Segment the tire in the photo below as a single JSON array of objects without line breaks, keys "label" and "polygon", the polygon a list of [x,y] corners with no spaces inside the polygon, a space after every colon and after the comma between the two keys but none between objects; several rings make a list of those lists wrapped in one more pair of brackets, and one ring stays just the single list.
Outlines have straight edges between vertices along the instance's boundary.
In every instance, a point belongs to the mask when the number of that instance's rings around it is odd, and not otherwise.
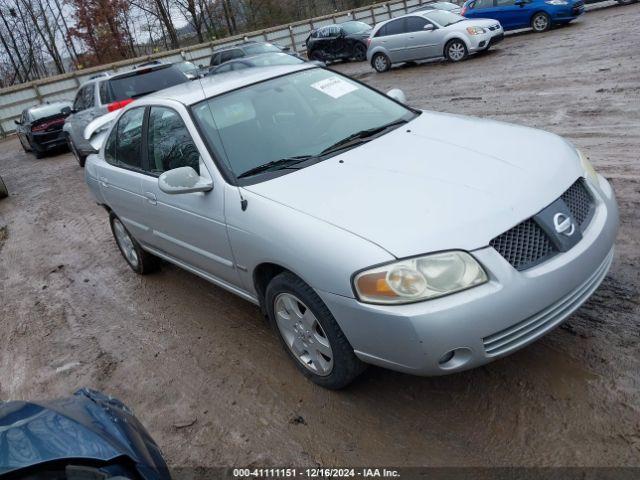
[{"label": "tire", "polygon": [[110,224],[113,236],[120,251],[126,262],[135,273],[142,275],[148,274],[158,270],[160,263],[159,258],[143,250],[135,239],[130,234],[118,217],[112,211],[110,214]]},{"label": "tire", "polygon": [[468,51],[466,45],[463,40],[457,39],[452,39],[445,45],[444,54],[445,58],[449,61],[454,63],[462,61],[468,57]]},{"label": "tire", "polygon": [[310,52],[309,51],[308,56],[309,60],[314,61],[324,61],[323,57],[318,51],[314,50]]},{"label": "tire", "polygon": [[383,73],[389,71],[391,68],[391,62],[389,58],[383,53],[376,53],[372,58],[371,63],[373,68],[379,73]]},{"label": "tire", "polygon": [[67,138],[67,142],[70,150],[81,168],[84,168],[86,160],[86,156],[81,155],[77,150],[72,140],[68,135]]},{"label": "tire", "polygon": [[0,199],[8,197],[8,191],[6,186],[1,176],[0,179]]},{"label": "tire", "polygon": [[318,385],[331,390],[342,389],[354,381],[367,366],[356,357],[352,348],[330,311],[311,287],[290,272],[283,272],[272,279],[265,292],[265,304],[270,323],[278,335],[284,348],[303,375]]},{"label": "tire", "polygon": [[547,31],[551,28],[552,24],[551,19],[548,14],[542,12],[538,12],[534,14],[531,20],[531,27],[535,33],[541,33]]},{"label": "tire", "polygon": [[367,47],[361,43],[357,43],[354,47],[353,54],[353,59],[356,61],[365,61],[367,57]]},{"label": "tire", "polygon": [[19,140],[22,147],[25,153],[26,153],[30,152],[30,148],[27,148],[24,143],[21,137],[19,137]]}]

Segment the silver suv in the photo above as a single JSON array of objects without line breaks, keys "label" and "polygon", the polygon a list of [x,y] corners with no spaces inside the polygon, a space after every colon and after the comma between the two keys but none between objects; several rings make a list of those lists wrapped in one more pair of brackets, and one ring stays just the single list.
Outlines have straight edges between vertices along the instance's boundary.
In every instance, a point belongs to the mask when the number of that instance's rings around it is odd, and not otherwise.
[{"label": "silver suv", "polygon": [[81,86],[76,94],[70,116],[66,120],[63,128],[70,149],[74,155],[80,166],[84,166],[86,157],[95,150],[84,136],[85,127],[93,120],[101,116],[124,107],[134,99],[165,88],[189,81],[187,77],[177,66],[170,64],[154,64],[122,73],[111,75],[100,74],[92,78]]},{"label": "silver suv", "polygon": [[87,159],[86,180],[97,201],[107,209],[117,245],[131,268],[141,275],[152,271],[163,258],[261,307],[300,371],[323,387],[340,388],[352,381],[368,363],[418,375],[441,375],[479,366],[518,350],[558,326],[593,294],[611,266],[619,213],[611,186],[568,141],[549,133],[503,123],[414,109],[401,104],[399,91],[385,95],[337,73],[307,64],[250,69],[217,75],[150,95],[127,106],[114,124],[100,153]]}]

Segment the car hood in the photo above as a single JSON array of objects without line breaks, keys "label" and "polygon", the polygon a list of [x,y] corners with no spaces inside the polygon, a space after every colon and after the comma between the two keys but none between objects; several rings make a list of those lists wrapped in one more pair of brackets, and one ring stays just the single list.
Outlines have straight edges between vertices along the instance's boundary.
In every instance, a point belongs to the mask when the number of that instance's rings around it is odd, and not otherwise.
[{"label": "car hood", "polygon": [[407,125],[333,158],[265,182],[245,187],[249,191],[317,218],[371,241],[398,258],[447,249],[473,250],[487,246],[490,240],[538,212],[559,197],[582,173],[575,149],[559,136],[526,127],[447,114],[425,112]]},{"label": "car hood", "polygon": [[472,18],[474,19],[469,19],[456,23],[449,25],[449,28],[459,29],[459,28],[463,29],[467,27],[473,26],[482,27],[489,27],[500,23],[498,20],[481,18]]},{"label": "car hood", "polygon": [[0,476],[11,472],[15,473],[41,465],[66,460],[81,460],[106,463],[125,456],[134,464],[138,473],[143,480],[170,480],[169,472],[158,447],[129,409],[117,399],[89,389],[81,389],[68,398],[43,402],[29,402],[19,401],[0,403]]}]

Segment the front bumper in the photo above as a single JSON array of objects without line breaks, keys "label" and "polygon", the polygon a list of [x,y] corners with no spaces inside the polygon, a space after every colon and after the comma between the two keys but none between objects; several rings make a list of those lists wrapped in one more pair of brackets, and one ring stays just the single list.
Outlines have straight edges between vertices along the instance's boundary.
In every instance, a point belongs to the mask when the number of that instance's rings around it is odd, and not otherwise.
[{"label": "front bumper", "polygon": [[[531,343],[558,326],[587,300],[606,276],[613,258],[613,247],[618,228],[618,210],[614,194],[606,180],[600,176],[598,189],[591,188],[596,198],[596,211],[580,242],[570,250],[526,271],[518,272],[495,250],[489,247],[474,251],[473,255],[484,265],[491,280],[482,286],[434,300],[402,306],[386,306],[363,304],[354,299],[325,292],[318,292],[333,314],[361,360],[391,369],[419,375],[441,375],[479,366],[511,353]],[[450,351],[455,351],[454,356],[441,364],[440,360]]]},{"label": "front bumper", "polygon": [[498,28],[500,29],[494,31],[490,31],[484,34],[468,36],[469,40],[469,44],[468,47],[469,53],[479,52],[487,49],[491,46],[502,41],[504,38],[504,32],[502,28]]}]

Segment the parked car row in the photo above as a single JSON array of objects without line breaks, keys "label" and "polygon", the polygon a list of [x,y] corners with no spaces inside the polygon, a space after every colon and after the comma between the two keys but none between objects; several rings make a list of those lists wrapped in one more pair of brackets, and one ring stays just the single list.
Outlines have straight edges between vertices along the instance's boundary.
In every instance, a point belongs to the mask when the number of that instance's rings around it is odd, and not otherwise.
[{"label": "parked car row", "polygon": [[468,0],[461,6],[448,2],[436,1],[420,6],[408,14],[381,22],[372,28],[363,22],[351,21],[322,27],[312,32],[306,42],[308,58],[326,61],[345,60],[367,60],[377,72],[386,72],[395,64],[443,57],[452,62],[462,61],[470,54],[486,51],[504,38],[504,31],[530,27],[536,32],[543,32],[554,26],[568,23],[584,13],[584,0]]}]

